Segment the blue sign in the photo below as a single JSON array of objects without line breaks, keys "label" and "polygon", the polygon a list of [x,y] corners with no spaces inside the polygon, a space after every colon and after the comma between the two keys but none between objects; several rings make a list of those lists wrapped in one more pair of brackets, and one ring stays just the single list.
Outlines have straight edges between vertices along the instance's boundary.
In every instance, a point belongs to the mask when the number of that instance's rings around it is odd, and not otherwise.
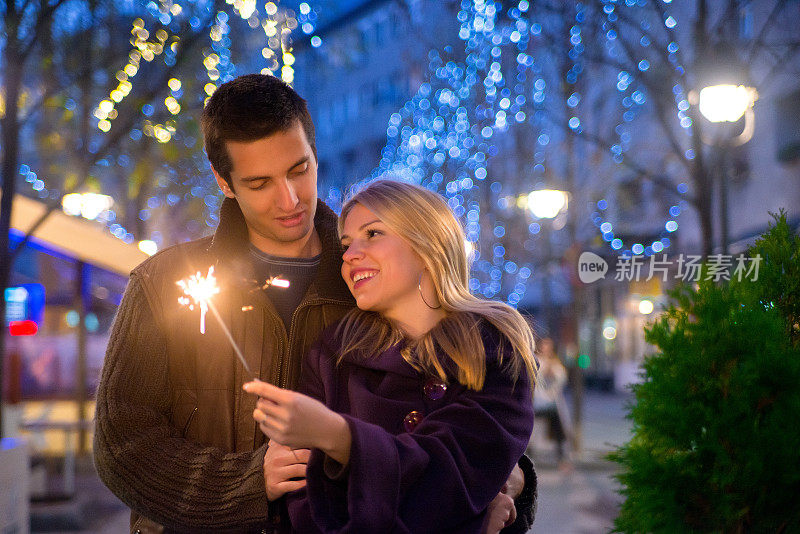
[{"label": "blue sign", "polygon": [[5,292],[6,314],[6,325],[13,321],[17,321],[32,320],[38,324],[42,324],[45,304],[45,291],[42,284],[34,283],[6,288]]}]

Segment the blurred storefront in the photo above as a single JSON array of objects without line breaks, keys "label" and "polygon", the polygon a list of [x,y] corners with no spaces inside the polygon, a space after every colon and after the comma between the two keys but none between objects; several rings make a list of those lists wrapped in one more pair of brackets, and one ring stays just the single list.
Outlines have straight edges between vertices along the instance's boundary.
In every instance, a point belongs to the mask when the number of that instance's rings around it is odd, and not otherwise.
[{"label": "blurred storefront", "polygon": [[[11,285],[5,293],[8,335],[3,374],[6,380],[4,403],[4,435],[13,436],[32,424],[41,424],[74,422],[76,433],[82,434],[78,444],[86,444],[92,411],[90,404],[99,380],[109,330],[132,268],[149,256],[136,246],[114,237],[98,223],[56,211],[50,214],[20,251],[13,264]],[[12,215],[11,246],[19,246],[27,232],[47,209],[44,204],[22,196],[16,196]],[[64,441],[54,435],[44,441]]]}]

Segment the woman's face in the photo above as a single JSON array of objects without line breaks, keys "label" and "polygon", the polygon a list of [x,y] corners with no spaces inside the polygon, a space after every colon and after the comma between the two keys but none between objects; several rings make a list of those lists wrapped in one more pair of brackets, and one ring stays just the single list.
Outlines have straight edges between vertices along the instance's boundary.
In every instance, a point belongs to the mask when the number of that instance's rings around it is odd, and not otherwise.
[{"label": "woman's face", "polygon": [[421,259],[406,241],[392,231],[369,210],[360,204],[356,204],[347,215],[343,225],[342,242],[346,249],[343,255],[342,275],[354,297],[360,309],[374,311],[392,319],[400,320],[422,302],[419,296],[418,286],[424,267]]}]

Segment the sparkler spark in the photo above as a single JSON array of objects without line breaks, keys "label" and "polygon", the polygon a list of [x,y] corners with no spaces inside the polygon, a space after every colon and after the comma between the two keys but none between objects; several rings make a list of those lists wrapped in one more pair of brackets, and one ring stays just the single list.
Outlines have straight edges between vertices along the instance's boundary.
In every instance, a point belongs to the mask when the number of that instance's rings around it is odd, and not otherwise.
[{"label": "sparkler spark", "polygon": [[266,285],[271,285],[276,287],[285,288],[289,288],[291,283],[287,280],[276,277],[273,277],[268,280]]},{"label": "sparkler spark", "polygon": [[[250,291],[252,292],[256,291],[260,289],[264,290],[271,286],[283,288],[289,288],[290,284],[289,280],[284,279],[278,276],[269,278],[262,284],[257,286]],[[258,284],[260,283],[255,280],[252,280],[253,283]]]},{"label": "sparkler spark", "polygon": [[[210,266],[205,277],[199,271],[195,274],[186,279],[177,281],[176,284],[182,289],[184,294],[178,298],[179,305],[188,306],[192,311],[196,304],[200,309],[200,333],[205,334],[205,314],[210,310],[217,320],[235,353],[250,376],[256,378],[227,327],[220,316],[212,301],[213,296],[221,292],[214,274],[214,267]],[[290,285],[289,281],[278,277],[273,277],[266,280],[262,288],[272,285],[287,289]],[[251,311],[253,306],[243,306],[242,311]]]},{"label": "sparkler spark", "polygon": [[201,322],[200,329],[201,333],[205,334],[205,314],[209,309],[216,319],[244,368],[251,377],[257,379],[248,364],[226,325],[223,321],[212,301],[212,297],[220,292],[213,273],[214,269],[212,265],[204,278],[200,271],[186,279],[176,282],[178,286],[182,288],[186,296],[182,296],[178,300],[181,305],[188,305],[192,310],[195,303],[201,308]]},{"label": "sparkler spark", "polygon": [[178,301],[181,305],[188,305],[191,310],[196,303],[200,308],[200,330],[201,334],[205,334],[205,317],[208,310],[211,298],[220,291],[213,273],[215,267],[211,266],[208,271],[208,274],[204,277],[199,271],[195,274],[186,279],[176,282],[179,287],[181,287],[185,295],[179,298]]}]

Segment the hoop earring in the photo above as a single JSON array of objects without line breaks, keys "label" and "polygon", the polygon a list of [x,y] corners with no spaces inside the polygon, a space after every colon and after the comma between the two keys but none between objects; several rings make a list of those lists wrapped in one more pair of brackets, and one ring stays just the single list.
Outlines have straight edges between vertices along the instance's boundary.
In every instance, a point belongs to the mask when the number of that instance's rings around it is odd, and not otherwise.
[{"label": "hoop earring", "polygon": [[437,309],[441,308],[441,303],[440,303],[436,306],[432,306],[426,301],[421,288],[422,274],[421,272],[419,280],[418,287],[418,288],[420,295],[421,298],[426,305],[427,306],[431,309]]}]

